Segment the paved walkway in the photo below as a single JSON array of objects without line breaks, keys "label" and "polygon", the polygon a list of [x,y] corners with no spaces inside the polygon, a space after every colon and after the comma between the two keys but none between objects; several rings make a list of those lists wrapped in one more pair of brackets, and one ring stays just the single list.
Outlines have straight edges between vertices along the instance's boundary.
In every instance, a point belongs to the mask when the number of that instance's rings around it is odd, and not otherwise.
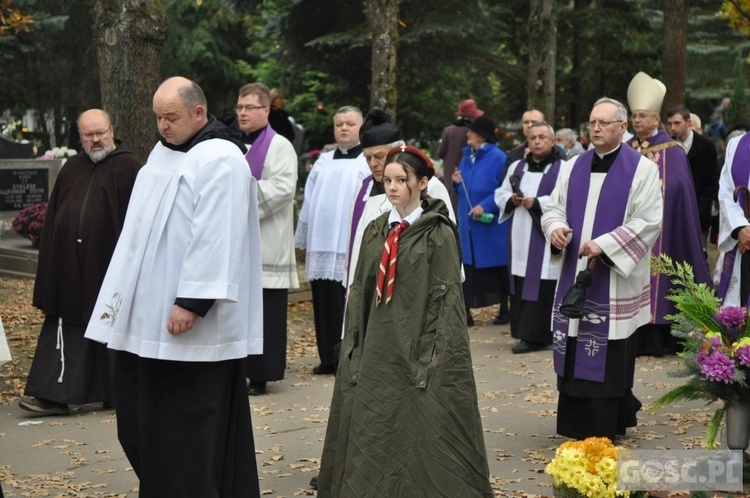
[{"label": "paved walkway", "polygon": [[[510,348],[515,341],[510,338],[507,326],[493,326],[484,322],[469,330],[489,464],[496,496],[530,497],[551,496],[550,479],[543,471],[557,446],[567,439],[555,435],[556,394],[551,350],[522,355],[511,355]],[[13,405],[0,406],[0,480],[6,497],[47,496],[82,497],[104,496],[135,497],[138,483],[117,441],[114,412],[85,406],[69,417],[35,417]],[[311,369],[316,362],[312,331],[297,326],[290,334],[290,346],[303,353],[289,362],[286,381],[269,384],[269,395],[250,399],[263,496],[284,497],[315,495],[307,483],[317,471],[324,436],[334,376],[313,376]],[[641,413],[638,426],[617,444],[645,449],[688,449],[702,446],[706,422],[715,407],[705,408],[702,403],[673,405],[655,414]],[[676,382],[665,374],[677,364],[676,357],[638,358],[635,393],[646,404]]]}]

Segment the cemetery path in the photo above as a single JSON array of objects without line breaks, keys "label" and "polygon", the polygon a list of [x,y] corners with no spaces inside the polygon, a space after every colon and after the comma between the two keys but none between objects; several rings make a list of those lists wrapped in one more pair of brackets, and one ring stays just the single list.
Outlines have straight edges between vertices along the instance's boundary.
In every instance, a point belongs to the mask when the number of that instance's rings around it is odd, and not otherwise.
[{"label": "cemetery path", "polygon": [[[69,417],[35,417],[17,407],[16,400],[23,387],[41,316],[28,304],[32,281],[0,279],[0,309],[16,359],[0,368],[0,458],[0,482],[6,497],[48,496],[63,497],[136,497],[138,482],[116,439],[115,412],[96,405],[77,407]],[[550,479],[543,471],[558,445],[568,439],[555,435],[556,395],[551,349],[516,356],[509,350],[516,341],[510,338],[508,326],[491,326],[494,308],[473,311],[477,325],[469,330],[480,407],[493,486],[497,496],[533,498],[552,495]],[[317,363],[310,303],[290,303],[288,363],[285,380],[268,384],[268,395],[250,398],[262,495],[272,497],[315,496],[309,485],[310,478],[317,473],[331,397],[334,377],[312,375],[312,367]],[[645,449],[690,449],[704,446],[705,425],[716,406],[705,407],[701,402],[673,405],[654,414],[640,412],[639,425],[616,443],[627,447]],[[646,405],[677,382],[666,373],[677,366],[677,357],[638,358],[634,392]]]}]

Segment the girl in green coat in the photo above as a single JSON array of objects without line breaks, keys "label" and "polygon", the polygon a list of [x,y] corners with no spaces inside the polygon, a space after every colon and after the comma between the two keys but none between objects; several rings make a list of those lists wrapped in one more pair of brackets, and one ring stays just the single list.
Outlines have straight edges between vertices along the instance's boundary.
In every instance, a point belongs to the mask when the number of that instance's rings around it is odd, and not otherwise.
[{"label": "girl in green coat", "polygon": [[384,187],[394,209],[370,223],[364,233],[354,280],[348,297],[345,332],[323,452],[318,488],[318,497],[457,498],[492,497],[469,345],[460,275],[460,246],[455,225],[449,219],[444,202],[426,196],[427,182],[434,173],[431,162],[416,148],[400,146],[389,151],[384,174]]}]

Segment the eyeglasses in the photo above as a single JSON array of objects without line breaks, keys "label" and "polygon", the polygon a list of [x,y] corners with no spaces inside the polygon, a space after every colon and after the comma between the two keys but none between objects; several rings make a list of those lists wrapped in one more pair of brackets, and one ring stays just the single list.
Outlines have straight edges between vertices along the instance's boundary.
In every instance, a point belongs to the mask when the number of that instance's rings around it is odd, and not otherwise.
[{"label": "eyeglasses", "polygon": [[263,106],[243,105],[236,105],[235,109],[237,113],[240,113],[246,110],[248,111],[252,111],[260,109],[264,109],[268,107],[269,106]]},{"label": "eyeglasses", "polygon": [[606,128],[615,123],[619,123],[623,121],[621,120],[615,120],[613,121],[591,121],[586,123],[586,127],[589,129],[593,129],[597,127],[597,126],[601,128],[602,129]]},{"label": "eyeglasses", "polygon": [[635,114],[631,115],[631,119],[632,121],[639,120],[644,120],[650,117],[653,117],[657,115],[655,114],[648,114],[643,113],[639,114]]},{"label": "eyeglasses", "polygon": [[110,127],[103,131],[99,131],[91,133],[79,133],[82,139],[87,141],[91,141],[94,137],[95,136],[100,140],[107,136],[107,135],[112,128],[112,126],[110,126]]}]

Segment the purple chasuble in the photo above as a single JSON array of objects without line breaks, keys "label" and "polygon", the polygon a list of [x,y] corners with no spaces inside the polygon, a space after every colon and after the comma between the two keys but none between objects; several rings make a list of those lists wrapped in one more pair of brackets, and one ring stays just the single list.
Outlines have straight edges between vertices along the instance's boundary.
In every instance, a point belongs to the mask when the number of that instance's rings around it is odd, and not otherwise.
[{"label": "purple chasuble", "polygon": [[[684,148],[660,128],[657,134],[642,142],[641,154],[656,164],[659,172],[664,209],[661,232],[652,249],[652,254],[657,257],[661,254],[669,255],[675,262],[689,263],[693,268],[696,283],[706,283],[710,288],[711,282],[702,244],[698,211],[691,171]],[[670,277],[657,273],[651,275],[651,323],[660,324],[671,324],[664,316],[678,313],[673,302],[667,299],[672,286]],[[627,142],[634,147],[637,145],[637,136]]]},{"label": "purple chasuble", "polygon": [[355,271],[350,267],[352,258],[352,251],[357,229],[366,204],[367,199],[364,198],[365,194],[370,186],[373,182],[373,175],[370,175],[363,180],[362,186],[358,192],[354,202],[353,214],[351,226],[349,246],[348,250],[349,258],[348,256],[347,266],[349,272]]},{"label": "purple chasuble", "polygon": [[267,125],[250,147],[245,157],[250,168],[252,176],[257,180],[261,179],[264,166],[264,162],[273,137],[277,134],[270,125]]},{"label": "purple chasuble", "polygon": [[[749,186],[750,174],[750,134],[745,134],[740,140],[737,146],[731,167],[731,172],[735,187],[742,186]],[[725,253],[723,263],[720,281],[717,295],[723,301],[727,292],[731,278],[735,260],[737,256],[738,246],[736,245],[731,250]],[[744,211],[746,192],[740,190],[737,197],[737,204],[743,207]],[[743,304],[750,307],[750,295],[747,303]]]},{"label": "purple chasuble", "polygon": [[[578,254],[589,192],[593,157],[595,152],[591,150],[580,155],[571,172],[566,207],[566,216],[569,226],[573,230],[572,239],[565,254],[560,278],[553,308],[554,350],[554,364],[557,375],[564,377],[565,357],[570,319],[562,315],[559,309],[562,298],[575,281]],[[584,316],[579,322],[574,370],[574,378],[604,383],[608,339],[610,310],[610,268],[600,261],[593,270],[591,286],[587,289]],[[606,175],[600,191],[594,216],[591,239],[612,231],[623,224],[632,183],[641,156],[629,147],[623,147]]]},{"label": "purple chasuble", "polygon": [[[529,245],[529,256],[524,279],[523,292],[521,298],[523,300],[536,302],[538,300],[542,269],[542,263],[547,242],[542,232],[532,227]],[[548,195],[553,191],[557,181],[562,160],[557,160],[550,164],[548,169],[541,179],[536,197]],[[508,231],[508,266],[511,267],[513,230],[514,215],[510,220]],[[513,174],[518,176],[520,181],[524,174],[525,159],[519,162]],[[510,292],[515,296],[515,284],[514,279],[511,275],[510,282]]]}]

